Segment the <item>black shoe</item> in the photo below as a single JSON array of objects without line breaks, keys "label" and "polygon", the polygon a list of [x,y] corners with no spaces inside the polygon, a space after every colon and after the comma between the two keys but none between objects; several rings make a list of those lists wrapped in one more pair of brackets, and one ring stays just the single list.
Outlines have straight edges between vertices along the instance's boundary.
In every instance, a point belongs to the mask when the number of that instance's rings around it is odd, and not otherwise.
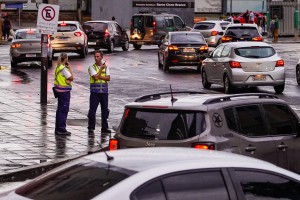
[{"label": "black shoe", "polygon": [[57,131],[55,131],[55,134],[58,135],[71,135],[71,132],[67,131],[63,132]]},{"label": "black shoe", "polygon": [[101,132],[104,133],[111,133],[111,130],[107,129],[101,129]]},{"label": "black shoe", "polygon": [[88,129],[88,134],[94,134],[94,129]]}]

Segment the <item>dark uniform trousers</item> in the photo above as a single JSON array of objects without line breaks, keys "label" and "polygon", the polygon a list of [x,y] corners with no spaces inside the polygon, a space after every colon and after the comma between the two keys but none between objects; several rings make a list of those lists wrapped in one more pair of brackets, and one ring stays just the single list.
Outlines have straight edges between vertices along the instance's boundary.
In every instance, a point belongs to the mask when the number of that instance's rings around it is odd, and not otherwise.
[{"label": "dark uniform trousers", "polygon": [[107,120],[109,116],[108,101],[108,93],[97,93],[91,92],[90,95],[90,106],[88,116],[88,129],[90,129],[95,130],[96,116],[96,112],[99,104],[100,102],[101,110],[101,114],[102,126],[101,130],[107,130],[108,128],[108,122]]},{"label": "dark uniform trousers", "polygon": [[70,99],[70,91],[66,92],[57,92],[58,97],[58,104],[56,114],[55,132],[56,131],[61,132],[65,132],[66,130],[66,124],[67,116],[69,111]]}]

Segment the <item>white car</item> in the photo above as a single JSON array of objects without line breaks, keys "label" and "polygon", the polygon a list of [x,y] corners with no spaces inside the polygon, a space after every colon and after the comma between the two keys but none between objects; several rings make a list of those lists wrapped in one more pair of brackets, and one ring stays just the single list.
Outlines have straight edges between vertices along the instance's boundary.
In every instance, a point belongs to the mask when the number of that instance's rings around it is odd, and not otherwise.
[{"label": "white car", "polygon": [[83,58],[88,54],[87,37],[81,26],[81,24],[77,21],[58,21],[57,33],[51,36],[51,43],[53,50],[53,55],[54,53],[63,52],[74,52],[80,54],[80,57]]},{"label": "white car", "polygon": [[252,158],[224,152],[183,148],[135,148],[129,149],[95,154],[87,156],[59,167],[15,190],[0,195],[0,199],[52,199],[59,200],[74,199],[79,200],[84,199],[115,200],[113,199],[128,200],[143,200],[147,199],[164,200],[227,200],[232,199],[239,200],[252,199],[250,200],[273,199],[300,199],[300,176],[296,174],[278,167],[270,163]]},{"label": "white car", "polygon": [[224,43],[220,45],[203,61],[201,70],[202,78],[202,83],[204,88],[210,88],[212,84],[224,85],[224,93],[231,93],[235,87],[254,86],[274,86],[275,93],[281,93],[284,91],[285,83],[285,71],[284,62],[271,45],[263,42],[231,42],[229,43]]}]

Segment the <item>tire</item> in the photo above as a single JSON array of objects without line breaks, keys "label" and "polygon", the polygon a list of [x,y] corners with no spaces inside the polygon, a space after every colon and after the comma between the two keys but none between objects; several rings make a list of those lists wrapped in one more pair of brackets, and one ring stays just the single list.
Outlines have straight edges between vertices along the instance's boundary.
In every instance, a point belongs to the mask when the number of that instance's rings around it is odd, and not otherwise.
[{"label": "tire", "polygon": [[201,73],[201,68],[202,64],[199,64],[197,67],[196,71],[197,73]]},{"label": "tire", "polygon": [[224,77],[224,92],[225,94],[229,94],[233,92],[234,88],[230,82],[228,75],[226,74]]},{"label": "tire", "polygon": [[85,49],[85,53],[87,56],[89,52],[88,51],[88,46],[86,46]]},{"label": "tire", "polygon": [[276,94],[280,94],[284,91],[285,85],[286,84],[284,84],[280,85],[274,86],[274,91],[275,89]]},{"label": "tire", "polygon": [[123,51],[128,51],[129,47],[129,42],[130,41],[126,40],[124,46],[122,48]]},{"label": "tire", "polygon": [[17,62],[15,62],[11,61],[11,68],[17,68]]},{"label": "tire", "polygon": [[169,65],[168,61],[164,59],[163,66],[164,67],[162,67],[164,72],[168,72],[169,70]]},{"label": "tire", "polygon": [[158,52],[158,67],[160,70],[163,66],[160,61],[160,57]]},{"label": "tire", "polygon": [[137,50],[141,49],[142,45],[139,45],[135,43],[136,44],[133,44],[134,49]]},{"label": "tire", "polygon": [[114,50],[114,42],[111,40],[109,44],[108,51],[110,53],[112,53]]},{"label": "tire", "polygon": [[211,83],[208,82],[206,72],[203,70],[201,75],[202,79],[202,84],[205,89],[209,89],[211,87]]},{"label": "tire", "polygon": [[297,65],[296,68],[296,79],[299,86],[300,84],[300,66]]},{"label": "tire", "polygon": [[81,58],[85,58],[86,56],[86,52],[85,48],[83,49],[79,52]]}]

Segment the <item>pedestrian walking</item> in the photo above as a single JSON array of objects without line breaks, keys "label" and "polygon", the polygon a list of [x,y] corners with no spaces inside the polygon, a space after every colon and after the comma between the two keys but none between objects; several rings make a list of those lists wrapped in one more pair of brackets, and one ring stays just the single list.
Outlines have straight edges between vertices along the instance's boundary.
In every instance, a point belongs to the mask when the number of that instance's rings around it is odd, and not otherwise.
[{"label": "pedestrian walking", "polygon": [[245,10],[247,11],[243,14],[243,17],[245,21],[245,23],[248,23],[249,21],[249,10]]},{"label": "pedestrian walking", "polygon": [[274,29],[275,25],[275,21],[272,19],[270,22],[270,29],[269,27],[270,33],[270,37],[273,38]]},{"label": "pedestrian walking", "polygon": [[253,24],[254,23],[254,19],[255,17],[253,11],[250,11],[249,16],[249,23]]},{"label": "pedestrian walking", "polygon": [[112,17],[112,21],[115,21],[116,19],[113,15]]},{"label": "pedestrian walking", "polygon": [[268,30],[266,30],[267,18],[266,14],[265,13],[262,18],[261,25],[264,33],[265,32]]},{"label": "pedestrian walking", "polygon": [[277,15],[274,15],[274,23],[273,38],[273,42],[276,43],[278,42],[279,30],[279,21]]},{"label": "pedestrian walking", "polygon": [[109,129],[107,120],[109,115],[108,102],[108,83],[110,80],[110,74],[109,69],[107,65],[103,59],[103,52],[99,50],[95,50],[94,55],[95,63],[89,67],[88,71],[90,76],[90,102],[88,116],[88,133],[93,134],[95,129],[96,119],[96,113],[99,103],[101,107],[101,133],[112,133]]},{"label": "pedestrian walking", "polygon": [[68,57],[66,53],[61,53],[57,60],[57,65],[54,76],[55,77],[53,91],[55,96],[58,100],[57,110],[56,113],[55,134],[60,135],[69,135],[72,133],[68,131],[66,129],[66,123],[69,110],[70,103],[70,99],[71,95],[70,92],[72,89],[73,74],[72,69],[68,62]]},{"label": "pedestrian walking", "polygon": [[11,27],[12,29],[10,18],[9,20],[8,16],[5,16],[3,23],[3,34],[4,40],[8,40],[9,38]]}]

